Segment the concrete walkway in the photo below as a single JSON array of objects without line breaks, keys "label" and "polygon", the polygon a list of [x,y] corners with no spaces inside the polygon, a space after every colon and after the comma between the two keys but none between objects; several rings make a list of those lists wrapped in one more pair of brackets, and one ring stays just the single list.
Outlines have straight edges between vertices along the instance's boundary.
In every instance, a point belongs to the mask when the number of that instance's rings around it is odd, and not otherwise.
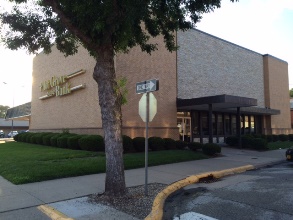
[{"label": "concrete walkway", "polygon": [[[0,213],[46,204],[62,201],[85,196],[96,193],[100,193],[104,191],[105,174],[94,174],[96,175],[91,175],[53,180],[41,182],[19,185],[15,185],[9,182],[0,176]],[[259,152],[248,150],[235,149],[224,147],[223,146],[222,151],[223,156],[215,158],[202,160],[192,161],[173,164],[150,167],[149,170],[149,183],[155,182],[169,184],[184,178],[188,176],[205,172],[222,170],[247,165],[253,165],[256,167],[260,167],[285,161],[285,150],[283,149],[272,151]],[[138,168],[140,169],[129,170],[125,171],[126,183],[128,187],[144,184],[144,168]]]}]

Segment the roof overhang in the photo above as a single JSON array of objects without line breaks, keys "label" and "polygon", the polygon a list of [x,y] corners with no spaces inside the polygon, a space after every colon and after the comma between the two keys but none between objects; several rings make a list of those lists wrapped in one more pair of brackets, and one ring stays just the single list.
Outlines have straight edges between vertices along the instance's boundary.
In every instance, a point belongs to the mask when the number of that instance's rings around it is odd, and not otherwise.
[{"label": "roof overhang", "polygon": [[257,106],[257,99],[237,96],[228,95],[224,94],[225,95],[219,95],[213,96],[203,97],[188,99],[177,99],[177,107],[178,111],[190,111],[195,110],[208,111],[210,103],[212,106],[212,110],[219,112],[227,112],[232,113],[236,112],[238,107],[240,107],[242,113],[256,114],[265,115],[269,115],[280,114],[279,110],[264,108],[254,107]]}]

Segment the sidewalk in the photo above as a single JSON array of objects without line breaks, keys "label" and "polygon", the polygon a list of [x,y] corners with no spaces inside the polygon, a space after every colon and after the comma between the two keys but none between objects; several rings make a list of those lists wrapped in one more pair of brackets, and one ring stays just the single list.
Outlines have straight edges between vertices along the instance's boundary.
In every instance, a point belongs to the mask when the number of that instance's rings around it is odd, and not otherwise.
[{"label": "sidewalk", "polygon": [[[9,182],[0,176],[0,213],[9,211],[62,201],[85,196],[96,193],[102,193],[104,189],[105,174],[95,174],[93,175],[81,176],[34,183],[19,185],[14,185]],[[222,152],[223,156],[215,158],[202,160],[192,161],[173,164],[150,167],[148,173],[149,173],[148,182],[151,183],[153,182],[169,184],[184,178],[188,176],[205,172],[222,170],[247,165],[252,165],[256,167],[260,167],[285,161],[285,149],[261,152],[223,147]],[[140,169],[129,170],[125,171],[126,183],[127,187],[139,185],[143,185],[145,180],[144,168],[138,168]],[[122,215],[118,218],[123,219],[130,219],[128,215],[125,214],[124,218],[122,217],[123,213],[117,213]],[[113,215],[112,210],[109,214]],[[82,218],[86,220],[91,218]]]}]

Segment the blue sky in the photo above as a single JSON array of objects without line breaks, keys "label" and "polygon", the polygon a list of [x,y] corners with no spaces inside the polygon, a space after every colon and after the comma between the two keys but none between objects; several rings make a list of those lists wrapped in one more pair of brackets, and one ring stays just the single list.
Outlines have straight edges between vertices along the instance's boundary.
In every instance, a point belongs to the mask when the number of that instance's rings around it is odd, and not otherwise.
[{"label": "blue sky", "polygon": [[[289,62],[289,87],[293,89],[293,0],[241,0],[233,4],[228,0],[223,0],[221,8],[211,13],[204,15],[202,21],[196,25],[198,29],[226,40],[262,54],[269,54]],[[31,76],[32,70],[32,55],[28,55],[23,51],[11,51],[0,47],[0,58],[1,62],[0,79],[0,95],[1,93],[0,105],[7,105],[12,106],[14,101],[14,105],[19,105],[31,101],[31,86],[32,80]],[[4,1],[0,0],[0,10],[3,5]],[[7,83],[5,86],[3,81]]]}]

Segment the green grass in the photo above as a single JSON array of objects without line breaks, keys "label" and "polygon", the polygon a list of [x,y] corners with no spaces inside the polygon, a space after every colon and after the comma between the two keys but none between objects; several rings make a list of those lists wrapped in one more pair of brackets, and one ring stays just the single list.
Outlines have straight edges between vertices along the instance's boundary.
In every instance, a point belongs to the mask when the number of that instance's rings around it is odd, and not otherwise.
[{"label": "green grass", "polygon": [[[0,175],[15,184],[21,184],[41,181],[67,177],[77,176],[90,174],[103,173],[105,172],[105,154],[93,152],[64,149],[24,143],[12,142],[0,144]],[[208,157],[199,152],[196,152],[184,150],[172,150],[168,151],[149,152],[149,166],[194,160],[205,159]],[[124,163],[125,169],[132,169],[142,167],[144,167],[144,153],[124,154]]]},{"label": "green grass", "polygon": [[268,148],[271,150],[281,149],[285,149],[290,147],[293,146],[293,142],[292,141],[288,141],[280,142],[282,141],[279,141],[275,142],[269,142],[268,144]]}]

